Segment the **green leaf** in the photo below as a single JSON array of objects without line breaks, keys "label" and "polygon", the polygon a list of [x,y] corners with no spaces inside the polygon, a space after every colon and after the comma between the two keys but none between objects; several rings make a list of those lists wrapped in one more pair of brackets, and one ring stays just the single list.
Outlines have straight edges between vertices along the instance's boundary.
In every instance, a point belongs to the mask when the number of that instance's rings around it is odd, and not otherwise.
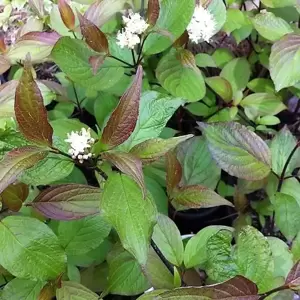
[{"label": "green leaf", "polygon": [[271,153],[266,143],[257,135],[253,132],[249,130],[244,126],[237,123],[216,123],[210,124],[198,123],[201,129],[204,133],[207,140],[209,149],[213,157],[221,168],[233,176],[249,180],[257,180],[262,179],[268,175],[270,171],[271,161]]},{"label": "green leaf", "polygon": [[278,227],[283,234],[288,240],[292,240],[297,234],[300,230],[300,207],[297,201],[291,196],[286,194],[280,193],[276,193],[274,201],[275,217],[275,222]]},{"label": "green leaf", "polygon": [[[272,170],[279,176],[280,176],[286,163],[289,156],[293,149],[296,147],[297,141],[296,139],[289,130],[287,125],[280,130],[272,140],[270,146],[271,151],[272,155]],[[291,175],[292,172],[298,165],[299,150],[296,150],[296,152],[293,156],[287,167],[285,171],[285,176]]]},{"label": "green leaf", "polygon": [[293,255],[293,258],[294,262],[300,260],[300,234],[299,231],[296,237],[293,241],[291,251]]},{"label": "green leaf", "polygon": [[132,83],[125,93],[122,96],[118,105],[110,117],[105,127],[101,138],[101,142],[109,147],[107,148],[112,148],[121,144],[127,140],[135,128],[137,121],[139,113],[139,107],[141,95],[143,73],[143,69],[141,65],[137,69],[136,75]]},{"label": "green leaf", "polygon": [[0,248],[0,264],[14,276],[26,279],[41,280],[40,281],[54,279],[64,272],[66,267],[66,257],[65,253],[59,244],[58,238],[51,230],[48,226],[36,219],[20,216],[9,216],[1,220],[0,225],[0,237],[2,241]]},{"label": "green leaf", "polygon": [[187,140],[194,136],[190,134],[190,135],[181,136],[168,139],[164,139],[158,138],[154,139],[150,139],[137,145],[130,150],[131,151],[129,152],[138,157],[142,160],[143,163],[149,163],[154,161],[160,158],[166,154],[166,153],[174,148],[178,145],[186,140]]},{"label": "green leaf", "polygon": [[246,86],[249,80],[251,72],[249,63],[248,62],[245,58],[235,58],[226,64],[220,74],[221,77],[225,79],[231,84],[233,94],[234,96],[237,91],[243,90]]},{"label": "green leaf", "polygon": [[197,184],[205,186],[213,190],[215,189],[220,178],[221,170],[213,159],[210,153],[206,142],[204,137],[194,137],[186,141],[179,145],[177,152],[177,156],[180,162],[182,167],[183,173],[182,181],[184,185],[195,185]]},{"label": "green leaf", "polygon": [[57,289],[56,294],[57,300],[66,300],[70,299],[83,300],[98,300],[99,296],[93,292],[82,285],[78,283],[70,281],[62,281],[61,286],[61,288]]},{"label": "green leaf", "polygon": [[240,231],[237,241],[237,247],[235,252],[236,258],[236,262],[238,266],[240,274],[251,280],[257,284],[260,292],[265,292],[269,290],[273,283],[274,262],[272,256],[271,249],[268,242],[264,236],[258,230],[253,227],[249,226],[244,226]]},{"label": "green leaf", "polygon": [[36,82],[34,81],[32,73],[32,68],[29,55],[26,59],[22,76],[16,89],[15,104],[15,113],[19,128],[23,135],[30,141],[43,146],[52,146],[52,138],[53,130],[48,121],[46,108],[44,106],[42,95]]},{"label": "green leaf", "polygon": [[148,251],[153,228],[156,222],[157,213],[155,205],[149,194],[144,200],[143,197],[142,192],[135,182],[129,177],[125,175],[115,174],[110,176],[105,184],[100,207],[104,216],[116,230],[124,248],[134,256],[141,265],[145,265],[147,260]]},{"label": "green leaf", "polygon": [[4,300],[11,300],[30,299],[38,299],[41,290],[45,284],[45,282],[39,281],[35,281],[24,279],[18,278],[16,278],[11,281],[4,287],[3,292],[1,295],[1,299]]},{"label": "green leaf", "polygon": [[173,200],[177,203],[186,207],[193,208],[208,208],[222,205],[233,206],[233,204],[216,193],[214,191],[200,185],[192,185],[179,188],[177,191],[173,193]]},{"label": "green leaf", "polygon": [[185,247],[184,256],[184,264],[187,269],[198,266],[202,267],[206,265],[208,255],[207,248],[207,243],[210,238],[211,237],[222,229],[231,230],[231,227],[221,226],[208,226],[199,231],[199,232],[188,241]]},{"label": "green leaf", "polygon": [[59,241],[61,245],[65,250],[68,255],[80,255],[85,254],[94,249],[98,247],[108,235],[111,229],[110,225],[99,215],[94,216],[89,216],[79,220],[69,221],[60,221],[57,229],[58,237]]},{"label": "green leaf", "polygon": [[108,285],[104,293],[109,292],[114,294],[131,296],[140,294],[149,288],[149,284],[147,279],[143,273],[140,266],[133,256],[123,249],[120,245],[116,244],[116,245],[109,254],[107,258],[109,268],[108,281]]},{"label": "green leaf", "polygon": [[119,65],[121,64],[110,58],[106,58],[104,63],[94,76],[89,60],[90,57],[98,54],[88,47],[88,46],[84,41],[77,39],[72,39],[69,37],[62,37],[56,44],[51,54],[55,62],[66,75],[73,81],[79,85],[88,89],[100,91],[108,89],[116,84],[121,78],[125,70]]},{"label": "green leaf", "polygon": [[26,146],[21,148],[13,150],[7,153],[0,163],[0,193],[8,186],[12,183],[14,183],[19,176],[27,169],[31,167],[46,156],[48,152],[45,152],[45,149],[33,146]]},{"label": "green leaf", "polygon": [[288,274],[293,266],[293,255],[289,249],[289,246],[283,241],[277,238],[273,237],[268,237],[268,242],[271,248],[273,260],[274,260],[274,271],[273,276],[276,277],[281,277],[286,278]]},{"label": "green leaf", "polygon": [[294,34],[288,34],[278,41],[273,44],[270,57],[270,71],[271,77],[275,85],[276,91],[278,91],[286,87],[291,86],[297,83],[300,79],[300,74],[298,69],[300,58],[300,53],[299,49],[300,41],[300,35]]},{"label": "green leaf", "polygon": [[199,100],[204,97],[206,92],[205,83],[201,72],[196,65],[195,59],[192,53],[187,50],[181,49],[179,50],[172,50],[160,60],[156,70],[156,76],[158,80],[167,91],[176,97],[181,97],[191,102]]},{"label": "green leaf", "polygon": [[245,17],[243,12],[238,9],[233,8],[229,8],[227,11],[227,15],[226,22],[223,27],[223,31],[224,31],[228,34],[229,34],[235,30],[241,28],[245,23]]},{"label": "green leaf", "polygon": [[152,238],[166,259],[174,265],[180,267],[182,263],[183,259],[184,251],[183,245],[180,233],[177,227],[173,221],[168,217],[163,215],[159,215],[157,220],[157,224],[154,226],[154,230]]},{"label": "green leaf", "polygon": [[274,95],[276,94],[270,93],[256,93],[249,95],[243,99],[240,103],[240,104],[245,110],[245,112],[248,117],[248,118],[253,119],[257,117],[258,116],[262,116],[275,115],[282,111],[286,109],[285,105],[282,101],[281,97]]},{"label": "green leaf", "polygon": [[275,93],[275,89],[273,81],[271,79],[261,78],[255,78],[248,83],[247,86],[250,90],[256,93]]},{"label": "green leaf", "polygon": [[158,53],[163,51],[173,44],[177,38],[179,38],[184,31],[188,25],[190,21],[194,11],[195,4],[194,0],[187,0],[183,2],[180,0],[161,0],[160,3],[160,8],[159,17],[153,30],[150,34],[145,43],[143,50],[146,55]]},{"label": "green leaf", "polygon": [[215,77],[210,77],[205,79],[205,81],[209,87],[219,95],[225,102],[229,103],[232,99],[233,94],[232,91],[231,84],[225,79],[219,76],[213,76]]},{"label": "green leaf", "polygon": [[261,2],[266,6],[268,7],[275,8],[281,7],[294,6],[298,3],[297,2],[296,0],[283,0],[285,1],[277,0],[262,0]]},{"label": "green leaf", "polygon": [[271,12],[266,12],[264,13],[260,13],[255,16],[252,20],[253,24],[255,28],[261,36],[269,40],[274,41],[278,40],[285,35],[289,33],[293,32],[293,30],[289,24],[283,19],[279,17],[277,17]]},{"label": "green leaf", "polygon": [[201,0],[200,4],[201,3],[205,8],[206,6],[207,11],[211,13],[211,14],[214,18],[215,23],[215,27],[213,31],[213,34],[215,34],[219,32],[223,26],[226,21],[227,15],[227,11],[223,1],[222,0],[218,0],[204,1]]},{"label": "green leaf", "polygon": [[217,66],[213,58],[208,54],[204,53],[200,53],[195,56],[195,60],[198,67],[205,67],[203,68],[209,67],[213,67],[213,68],[217,67]]},{"label": "green leaf", "polygon": [[68,220],[79,219],[91,215],[97,214],[99,211],[99,205],[101,197],[101,189],[86,185],[74,184],[65,184],[51,187],[41,192],[29,205],[33,207],[40,213],[48,218],[60,220]]},{"label": "green leaf", "polygon": [[212,56],[212,57],[216,63],[216,64],[219,68],[223,68],[226,64],[233,60],[235,57],[231,51],[229,49],[225,48],[220,48],[216,49]]},{"label": "green leaf", "polygon": [[139,116],[136,127],[131,135],[127,141],[121,145],[121,150],[130,150],[134,146],[151,138],[157,138],[165,127],[167,122],[172,116],[179,106],[183,104],[184,102],[182,98],[174,98],[165,94],[161,94],[155,91],[148,91],[143,93],[141,98]]}]

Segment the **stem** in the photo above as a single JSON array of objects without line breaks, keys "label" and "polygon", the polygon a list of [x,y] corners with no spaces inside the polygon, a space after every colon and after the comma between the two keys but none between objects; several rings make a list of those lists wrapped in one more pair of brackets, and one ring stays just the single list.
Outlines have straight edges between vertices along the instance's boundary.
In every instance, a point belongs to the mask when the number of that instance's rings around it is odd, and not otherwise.
[{"label": "stem", "polygon": [[144,17],[145,5],[145,0],[141,0],[141,9],[140,13],[141,17]]},{"label": "stem", "polygon": [[80,113],[81,116],[82,114],[82,110],[79,98],[78,97],[77,91],[75,85],[73,81],[72,84],[76,100],[76,103]]},{"label": "stem", "polygon": [[266,298],[270,295],[276,292],[284,290],[289,289],[289,287],[285,285],[281,286],[272,290],[261,295],[259,299],[257,300],[262,300]]},{"label": "stem", "polygon": [[73,30],[71,31],[75,39],[78,39]]},{"label": "stem", "polygon": [[118,58],[112,55],[108,56],[118,61],[123,63],[128,66],[132,68],[134,68],[134,66],[121,59]]},{"label": "stem", "polygon": [[142,55],[143,48],[146,40],[149,35],[147,35],[143,40],[141,45],[139,51],[137,62],[135,66],[137,68],[138,66],[141,62],[143,58]]},{"label": "stem", "polygon": [[131,50],[132,56],[132,57],[134,65],[136,65],[137,64],[135,58],[134,50],[133,49]]},{"label": "stem", "polygon": [[174,269],[173,265],[169,263],[169,262],[164,256],[152,238],[151,241],[151,245],[153,249],[156,253],[167,268],[174,277]]}]

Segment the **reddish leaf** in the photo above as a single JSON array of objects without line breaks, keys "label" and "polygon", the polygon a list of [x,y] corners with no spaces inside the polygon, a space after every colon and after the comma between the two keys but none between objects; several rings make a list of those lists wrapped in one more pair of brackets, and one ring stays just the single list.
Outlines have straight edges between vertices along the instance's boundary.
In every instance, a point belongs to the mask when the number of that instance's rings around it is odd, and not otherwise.
[{"label": "reddish leaf", "polygon": [[154,299],[186,299],[196,299],[219,300],[258,300],[259,298],[257,286],[253,282],[241,276],[237,276],[223,283],[209,286],[201,287],[194,287],[180,288],[160,294]]},{"label": "reddish leaf", "polygon": [[7,206],[9,210],[14,211],[16,212],[20,210],[22,206],[22,204],[27,198],[29,193],[29,189],[28,186],[22,183],[17,183],[19,184],[13,184],[7,187],[0,195],[0,200]]},{"label": "reddish leaf", "polygon": [[56,294],[56,288],[57,288],[53,282],[48,282],[41,290],[37,300],[50,300],[54,298]]},{"label": "reddish leaf", "polygon": [[157,20],[159,16],[160,10],[159,0],[149,0],[148,3],[148,8],[147,15],[148,23],[152,25],[155,25]]},{"label": "reddish leaf", "polygon": [[174,201],[181,205],[191,208],[207,208],[224,205],[233,206],[233,204],[222,197],[212,190],[206,187],[199,185],[193,185],[180,188],[175,192],[173,193],[173,197]]},{"label": "reddish leaf", "polygon": [[42,42],[48,45],[55,45],[56,43],[61,37],[57,32],[53,31],[54,32],[31,32],[27,33],[21,37],[18,41],[18,42],[23,41],[37,41]]},{"label": "reddish leaf", "polygon": [[5,155],[4,159],[0,163],[0,194],[11,184],[17,179],[19,175],[21,175],[23,171],[31,167],[44,158],[45,158],[48,152],[41,148],[33,146],[29,146],[13,150]]},{"label": "reddish leaf", "polygon": [[74,30],[75,28],[75,16],[72,9],[66,0],[58,0],[58,6],[59,10],[62,20],[66,27],[70,30]]},{"label": "reddish leaf", "polygon": [[105,56],[104,56],[98,55],[100,56],[92,56],[89,58],[89,62],[91,65],[93,72],[94,75],[98,74],[97,73],[97,72],[104,62],[105,58]]},{"label": "reddish leaf", "polygon": [[143,192],[143,196],[147,195],[146,194],[146,191],[142,167],[142,163],[138,158],[133,155],[132,154],[118,151],[110,151],[102,154],[102,158],[106,160],[107,160],[113,164],[122,172],[132,177],[141,188]]},{"label": "reddish leaf", "polygon": [[5,53],[7,48],[5,42],[4,35],[2,34],[0,34],[0,52]]},{"label": "reddish leaf", "polygon": [[291,289],[294,290],[299,290],[300,284],[300,261],[298,261],[293,267],[289,273],[286,279],[285,284],[287,286]]},{"label": "reddish leaf", "polygon": [[182,176],[182,169],[180,164],[176,156],[175,152],[169,152],[166,156],[166,167],[167,177],[166,175],[167,189],[168,195],[171,197],[173,193],[173,190],[177,188]]},{"label": "reddish leaf", "polygon": [[42,95],[40,91],[36,82],[34,81],[31,70],[31,64],[28,58],[25,62],[23,73],[18,86],[16,90],[15,103],[15,113],[19,128],[22,133],[28,140],[38,144],[51,147],[52,143],[52,138],[53,130],[48,121],[46,108],[44,107]]},{"label": "reddish leaf", "polygon": [[101,53],[107,53],[108,55],[109,50],[108,41],[104,33],[94,24],[86,18],[79,13],[78,12],[78,17],[80,22],[80,26],[82,34],[85,39],[86,43],[95,51]]},{"label": "reddish leaf", "polygon": [[53,187],[47,189],[40,193],[36,199],[27,205],[33,206],[37,211],[45,216],[45,217],[58,220],[70,220],[79,219],[87,216],[92,215],[99,213],[99,207],[101,196],[101,189],[85,185],[73,184],[67,184],[65,185],[60,185]]},{"label": "reddish leaf", "polygon": [[185,30],[183,34],[174,42],[174,47],[179,48],[184,46],[189,40],[189,36],[187,31]]},{"label": "reddish leaf", "polygon": [[127,140],[135,128],[139,113],[139,106],[141,94],[141,90],[143,73],[143,69],[141,65],[140,65],[137,70],[135,78],[133,82],[127,91],[123,94],[117,107],[112,114],[105,127],[103,133],[101,141],[109,147],[107,148],[112,148],[121,144]]}]

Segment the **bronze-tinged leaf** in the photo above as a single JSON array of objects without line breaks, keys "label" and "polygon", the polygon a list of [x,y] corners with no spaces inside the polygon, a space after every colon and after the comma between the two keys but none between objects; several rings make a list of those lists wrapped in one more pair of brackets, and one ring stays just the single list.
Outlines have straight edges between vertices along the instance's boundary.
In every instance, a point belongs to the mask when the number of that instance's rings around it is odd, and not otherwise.
[{"label": "bronze-tinged leaf", "polygon": [[178,288],[161,294],[156,296],[155,299],[195,299],[204,300],[202,299],[211,300],[258,300],[259,298],[257,286],[253,282],[242,276],[237,276],[223,283],[213,285],[209,286],[199,287],[190,287]]},{"label": "bronze-tinged leaf", "polygon": [[101,55],[97,56],[92,56],[89,58],[89,62],[92,68],[94,76],[95,75],[97,74],[97,72],[104,62],[105,58],[105,56]]},{"label": "bronze-tinged leaf", "polygon": [[43,288],[40,292],[39,297],[38,295],[38,300],[52,300],[54,296],[55,298],[56,292],[56,287],[55,283],[51,282],[48,282]]},{"label": "bronze-tinged leaf", "polygon": [[127,91],[123,94],[117,107],[112,114],[108,121],[106,126],[103,131],[101,142],[106,145],[108,149],[110,149],[119,145],[126,141],[132,133],[135,128],[137,121],[139,113],[139,106],[141,95],[141,90],[143,73],[143,69],[141,65],[140,65],[137,70],[135,78],[133,82]]},{"label": "bronze-tinged leaf", "polygon": [[132,177],[140,187],[142,190],[144,198],[146,194],[146,189],[145,185],[143,172],[142,167],[142,161],[132,154],[118,151],[109,151],[102,154],[102,158],[108,161],[117,167],[123,173]]},{"label": "bronze-tinged leaf", "polygon": [[41,214],[48,218],[58,220],[74,220],[99,213],[99,205],[102,193],[100,189],[86,185],[74,184],[67,184],[48,188],[40,193],[34,201],[28,204],[36,209]]},{"label": "bronze-tinged leaf", "polygon": [[29,193],[29,189],[28,186],[23,183],[16,183],[18,184],[13,184],[8,186],[0,195],[0,202],[1,200],[3,204],[5,204],[8,209],[15,212],[19,211],[21,208],[23,203],[27,198]]},{"label": "bronze-tinged leaf", "polygon": [[285,284],[287,286],[292,290],[299,290],[300,286],[300,261],[298,261],[293,267],[289,273],[286,279]]},{"label": "bronze-tinged leaf", "polygon": [[104,33],[93,23],[79,13],[78,12],[78,16],[80,23],[81,32],[87,44],[95,51],[100,53],[104,53],[108,54],[109,50],[108,40],[107,39]]},{"label": "bronze-tinged leaf", "polygon": [[16,119],[18,123],[20,131],[28,140],[40,145],[52,147],[52,138],[53,130],[48,121],[47,116],[47,112],[45,107],[43,101],[42,95],[36,82],[34,81],[31,68],[31,64],[28,57],[25,62],[24,67],[23,73],[16,90],[15,101],[15,111]]},{"label": "bronze-tinged leaf", "polygon": [[155,25],[157,20],[159,16],[160,10],[159,0],[149,0],[148,2],[148,6],[147,15],[148,23],[151,25]]},{"label": "bronze-tinged leaf", "polygon": [[0,34],[0,51],[1,53],[5,53],[7,48],[5,42],[4,35],[2,34]]},{"label": "bronze-tinged leaf", "polygon": [[73,11],[69,4],[68,4],[66,0],[58,0],[58,7],[62,20],[66,27],[70,30],[74,30],[75,28],[75,16]]},{"label": "bronze-tinged leaf", "polygon": [[182,47],[187,44],[187,43],[189,40],[189,36],[187,31],[185,30],[183,34],[174,42],[174,47],[178,48]]},{"label": "bronze-tinged leaf", "polygon": [[222,197],[212,190],[206,187],[199,185],[190,185],[192,186],[187,186],[179,188],[176,192],[173,193],[173,200],[177,203],[186,207],[193,208],[207,208],[219,206],[224,205],[233,207],[232,203]]},{"label": "bronze-tinged leaf", "polygon": [[15,182],[17,178],[21,175],[23,171],[33,166],[38,162],[47,156],[48,152],[45,149],[33,146],[25,147],[13,150],[6,154],[0,163],[0,194],[11,184]]},{"label": "bronze-tinged leaf", "polygon": [[166,171],[167,173],[166,178],[167,188],[167,192],[170,197],[172,197],[173,191],[173,190],[177,188],[182,176],[182,168],[179,161],[178,160],[175,152],[171,151],[166,155]]}]

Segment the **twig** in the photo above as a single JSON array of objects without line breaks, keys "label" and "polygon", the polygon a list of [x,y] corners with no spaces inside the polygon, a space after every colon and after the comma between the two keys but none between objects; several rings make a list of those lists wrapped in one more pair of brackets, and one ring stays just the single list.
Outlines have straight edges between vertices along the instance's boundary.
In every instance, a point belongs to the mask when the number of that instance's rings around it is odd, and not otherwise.
[{"label": "twig", "polygon": [[81,116],[82,116],[82,110],[79,98],[78,97],[77,91],[75,85],[73,81],[72,84],[73,88],[76,101],[77,106]]},{"label": "twig", "polygon": [[132,65],[129,63],[127,63],[127,62],[112,55],[108,56],[118,61],[123,63],[129,67],[132,68],[134,68],[134,65]]}]

